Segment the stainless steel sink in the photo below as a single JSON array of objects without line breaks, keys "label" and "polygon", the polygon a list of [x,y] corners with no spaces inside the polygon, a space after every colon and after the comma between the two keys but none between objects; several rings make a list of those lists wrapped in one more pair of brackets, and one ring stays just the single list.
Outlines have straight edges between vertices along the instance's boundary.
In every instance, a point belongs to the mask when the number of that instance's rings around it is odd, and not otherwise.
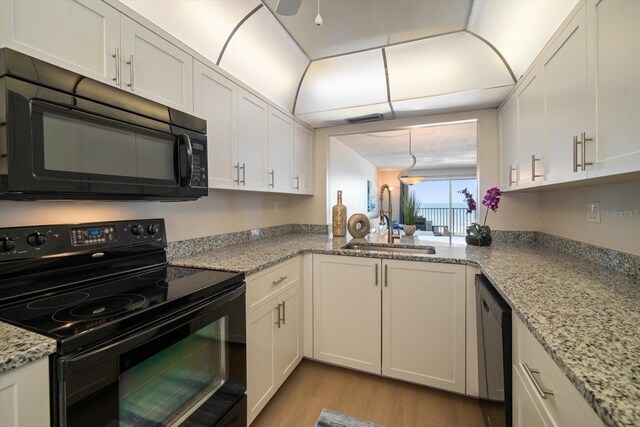
[{"label": "stainless steel sink", "polygon": [[350,243],[342,247],[342,249],[363,251],[388,252],[392,253],[415,254],[436,254],[436,249],[432,246],[418,246],[409,248],[407,247],[399,247],[383,245]]}]

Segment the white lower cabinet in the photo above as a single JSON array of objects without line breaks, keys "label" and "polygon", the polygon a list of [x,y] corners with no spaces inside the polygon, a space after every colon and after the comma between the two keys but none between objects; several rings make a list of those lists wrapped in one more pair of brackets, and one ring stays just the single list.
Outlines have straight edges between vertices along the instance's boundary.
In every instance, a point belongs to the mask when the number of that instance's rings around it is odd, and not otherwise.
[{"label": "white lower cabinet", "polygon": [[247,277],[247,377],[248,423],[252,422],[269,401],[302,359],[303,343],[302,286],[300,280],[300,257],[279,264],[261,272]]},{"label": "white lower cabinet", "polygon": [[465,393],[465,266],[458,265],[389,260],[382,261],[384,273],[382,292],[382,335],[383,339],[382,352],[382,375],[461,393]]},{"label": "white lower cabinet", "polygon": [[513,427],[543,426],[548,427],[600,427],[604,425],[602,421],[534,337],[515,314],[512,316],[513,330],[513,366],[512,370],[513,382]]},{"label": "white lower cabinet", "polygon": [[44,427],[50,424],[49,400],[49,360],[47,356],[40,359],[10,371],[0,374],[0,427]]},{"label": "white lower cabinet", "polygon": [[466,308],[465,294],[465,266],[338,256],[316,255],[314,261],[314,359],[461,393],[465,393],[465,330]]}]

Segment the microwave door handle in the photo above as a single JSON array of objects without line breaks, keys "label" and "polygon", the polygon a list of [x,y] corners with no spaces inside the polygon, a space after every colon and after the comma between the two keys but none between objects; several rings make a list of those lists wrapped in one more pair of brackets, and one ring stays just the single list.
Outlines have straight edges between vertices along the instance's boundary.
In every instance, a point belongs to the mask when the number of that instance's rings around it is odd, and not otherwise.
[{"label": "microwave door handle", "polygon": [[186,152],[187,156],[187,168],[186,181],[184,185],[186,186],[190,185],[192,177],[193,171],[193,150],[191,140],[187,134],[182,134],[185,141]]},{"label": "microwave door handle", "polygon": [[[179,186],[184,187],[188,186],[190,184],[193,168],[193,155],[191,141],[188,135],[182,134],[177,137],[178,143],[178,166]],[[182,154],[183,150],[185,154],[186,159],[185,172],[183,175]]]}]

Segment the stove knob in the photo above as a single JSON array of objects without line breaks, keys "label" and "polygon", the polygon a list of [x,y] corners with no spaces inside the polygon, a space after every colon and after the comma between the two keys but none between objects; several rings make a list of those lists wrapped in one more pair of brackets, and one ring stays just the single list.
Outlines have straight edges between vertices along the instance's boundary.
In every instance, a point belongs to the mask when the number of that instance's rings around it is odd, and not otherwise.
[{"label": "stove knob", "polygon": [[27,238],[27,242],[32,246],[39,246],[43,245],[47,242],[48,238],[43,234],[38,232],[37,232],[30,234]]},{"label": "stove knob", "polygon": [[131,227],[131,232],[135,235],[141,235],[143,231],[144,230],[142,225],[138,224],[135,225]]},{"label": "stove knob", "polygon": [[153,235],[154,235],[158,233],[158,226],[156,225],[149,225],[147,229],[148,234]]},{"label": "stove knob", "polygon": [[15,240],[5,236],[1,236],[3,237],[0,237],[0,252],[8,252],[13,250],[16,246]]}]

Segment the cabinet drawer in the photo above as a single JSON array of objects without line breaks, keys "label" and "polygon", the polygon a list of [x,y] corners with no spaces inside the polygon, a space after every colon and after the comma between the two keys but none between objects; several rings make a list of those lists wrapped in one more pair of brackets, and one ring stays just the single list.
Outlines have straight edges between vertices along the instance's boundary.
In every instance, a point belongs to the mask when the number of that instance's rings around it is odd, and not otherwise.
[{"label": "cabinet drawer", "polygon": [[295,257],[292,259],[278,264],[258,273],[248,276],[246,280],[247,286],[246,299],[247,313],[250,313],[262,305],[274,295],[278,292],[292,284],[300,281],[300,257]]},{"label": "cabinet drawer", "polygon": [[[545,414],[551,421],[551,425],[558,426],[578,426],[583,427],[604,425],[601,420],[569,380],[525,326],[518,318],[514,316],[513,340],[514,352],[514,366],[516,371],[532,392],[532,397],[536,402],[536,406],[543,409]],[[546,398],[542,397],[541,393],[537,391],[536,382],[543,389],[551,392],[554,394],[546,394]]]}]

